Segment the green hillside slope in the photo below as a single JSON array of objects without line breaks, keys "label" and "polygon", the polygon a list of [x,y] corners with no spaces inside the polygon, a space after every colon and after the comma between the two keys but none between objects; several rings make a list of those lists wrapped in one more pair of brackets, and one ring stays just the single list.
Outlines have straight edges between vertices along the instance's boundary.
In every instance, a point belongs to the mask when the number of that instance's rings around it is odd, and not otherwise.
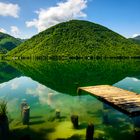
[{"label": "green hillside slope", "polygon": [[130,38],[130,40],[138,44],[140,44],[140,36],[137,36],[133,38]]},{"label": "green hillside slope", "polygon": [[4,54],[13,49],[21,43],[21,41],[20,40],[13,37],[7,34],[5,34],[0,32],[0,54]]},{"label": "green hillside slope", "polygon": [[9,56],[28,57],[139,57],[140,55],[140,46],[136,44],[132,41],[127,39],[120,35],[112,31],[107,28],[97,24],[86,21],[75,20],[71,20],[71,21],[58,24],[42,32],[28,40],[23,43],[9,53],[8,52]]},{"label": "green hillside slope", "polygon": [[140,40],[140,35],[139,35],[134,38],[132,39],[139,40]]}]

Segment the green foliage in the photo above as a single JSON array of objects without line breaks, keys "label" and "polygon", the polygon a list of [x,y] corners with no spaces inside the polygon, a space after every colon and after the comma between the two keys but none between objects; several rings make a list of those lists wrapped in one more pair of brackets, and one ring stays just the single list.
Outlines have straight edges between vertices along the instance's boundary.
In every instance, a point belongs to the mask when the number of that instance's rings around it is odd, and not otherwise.
[{"label": "green foliage", "polygon": [[140,35],[137,36],[132,39],[139,40],[140,42]]},{"label": "green foliage", "polygon": [[20,44],[21,44],[21,41],[20,40],[13,37],[7,34],[1,33],[0,31],[0,54],[6,54],[6,53],[14,48]]},{"label": "green foliage", "polygon": [[140,40],[136,40],[136,39],[131,38],[128,40],[130,40],[139,45],[140,44]]},{"label": "green foliage", "polygon": [[68,22],[61,23],[46,30],[42,32],[28,40],[23,43],[9,53],[9,56],[28,57],[47,57],[51,58],[56,57],[75,57],[73,58],[82,57],[135,57],[139,57],[140,55],[140,46],[136,44],[132,41],[127,39],[120,35],[114,32],[107,28],[97,24],[86,21],[74,20],[72,20]]},{"label": "green foliage", "polygon": [[131,38],[128,40],[130,40],[139,45],[140,45],[140,35],[138,39],[138,37],[136,38]]}]

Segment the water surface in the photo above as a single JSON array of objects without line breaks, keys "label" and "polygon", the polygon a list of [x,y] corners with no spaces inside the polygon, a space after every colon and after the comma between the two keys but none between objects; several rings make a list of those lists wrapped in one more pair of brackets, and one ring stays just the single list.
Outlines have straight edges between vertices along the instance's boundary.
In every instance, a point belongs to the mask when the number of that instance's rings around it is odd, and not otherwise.
[{"label": "water surface", "polygon": [[[8,114],[10,122],[11,135],[11,139],[18,139],[24,135],[27,134],[31,135],[32,139],[49,140],[61,139],[76,140],[84,140],[85,138],[86,127],[89,122],[93,122],[95,126],[95,133],[94,135],[95,139],[118,140],[123,140],[125,139],[132,140],[135,138],[134,129],[140,127],[136,124],[138,119],[135,119],[135,121],[124,114],[102,103],[92,96],[85,93],[78,97],[76,91],[78,86],[86,86],[106,84],[112,85],[138,93],[140,93],[140,61],[138,60],[70,60],[64,61],[18,61],[0,62],[0,98],[6,100],[8,103]],[[21,114],[20,105],[23,99],[26,99],[31,108],[30,118],[30,122],[29,126],[22,125],[21,118]],[[71,122],[69,117],[74,114],[79,116],[79,129],[74,129]],[[60,110],[61,116],[58,120],[55,116],[56,110]]]}]

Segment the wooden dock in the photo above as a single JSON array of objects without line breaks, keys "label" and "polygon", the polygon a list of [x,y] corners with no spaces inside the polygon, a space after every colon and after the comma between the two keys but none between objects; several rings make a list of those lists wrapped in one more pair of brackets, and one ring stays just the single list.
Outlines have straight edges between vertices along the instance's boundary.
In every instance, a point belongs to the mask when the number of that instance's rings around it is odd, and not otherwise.
[{"label": "wooden dock", "polygon": [[78,90],[78,94],[80,91],[84,91],[89,93],[94,96],[101,101],[102,101],[108,104],[118,110],[132,117],[140,115],[140,94],[139,94],[129,91],[123,89],[108,85],[101,85],[97,86],[83,87],[79,87]]}]

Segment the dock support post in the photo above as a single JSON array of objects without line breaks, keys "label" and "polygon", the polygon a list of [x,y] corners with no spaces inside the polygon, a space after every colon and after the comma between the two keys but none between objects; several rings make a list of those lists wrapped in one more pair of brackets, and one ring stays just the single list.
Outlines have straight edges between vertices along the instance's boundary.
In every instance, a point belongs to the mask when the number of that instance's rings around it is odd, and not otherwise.
[{"label": "dock support post", "polygon": [[56,109],[56,118],[58,118],[59,120],[60,116],[60,110]]},{"label": "dock support post", "polygon": [[28,105],[26,101],[26,99],[23,99],[21,105],[21,117],[22,115],[23,109],[25,106],[29,106]]},{"label": "dock support post", "polygon": [[80,88],[77,88],[77,95],[80,96],[82,91]]},{"label": "dock support post", "polygon": [[71,121],[75,129],[76,128],[77,130],[78,126],[78,115],[72,115],[71,117]]},{"label": "dock support post", "polygon": [[94,131],[94,127],[93,123],[89,123],[86,130],[86,140],[93,140]]},{"label": "dock support post", "polygon": [[0,138],[2,138],[4,140],[8,139],[9,131],[9,125],[8,118],[5,114],[4,116],[0,116]]},{"label": "dock support post", "polygon": [[25,106],[24,108],[23,106],[22,115],[22,121],[24,125],[29,124],[30,112],[30,106]]}]

